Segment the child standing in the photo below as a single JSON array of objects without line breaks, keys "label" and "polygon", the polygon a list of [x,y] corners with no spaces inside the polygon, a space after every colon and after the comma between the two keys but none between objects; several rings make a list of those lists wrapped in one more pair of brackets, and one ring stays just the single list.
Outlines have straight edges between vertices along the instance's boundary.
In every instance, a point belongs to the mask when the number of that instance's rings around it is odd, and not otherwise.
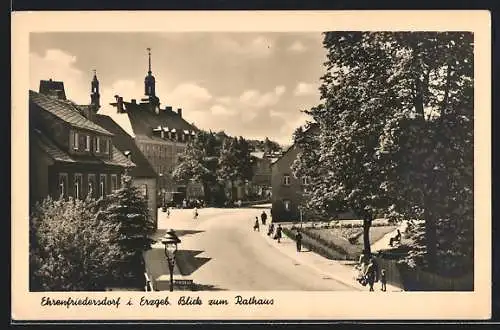
[{"label": "child standing", "polygon": [[387,280],[386,277],[386,273],[385,269],[382,269],[380,273],[381,289],[381,291],[386,291],[386,284]]}]

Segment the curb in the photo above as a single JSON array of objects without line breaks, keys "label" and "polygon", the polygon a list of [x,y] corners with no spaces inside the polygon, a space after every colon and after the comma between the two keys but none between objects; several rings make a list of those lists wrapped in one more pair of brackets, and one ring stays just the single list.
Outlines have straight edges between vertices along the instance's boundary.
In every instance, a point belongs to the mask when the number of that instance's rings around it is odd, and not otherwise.
[{"label": "curb", "polygon": [[[269,237],[268,239],[267,234],[262,234],[263,232],[264,231],[260,232],[266,242],[268,244],[274,247],[278,250],[283,254],[300,263],[308,267],[313,269],[321,274],[327,275],[333,279],[345,285],[358,291],[363,291],[363,290],[349,282],[329,272],[326,272],[311,264],[312,263],[304,262],[303,260],[299,260],[295,255],[284,251],[284,250],[279,248],[274,244],[271,243]],[[288,239],[292,239],[284,234],[282,235],[286,236]],[[311,253],[316,253],[311,251]],[[331,261],[335,262],[335,260]]]}]

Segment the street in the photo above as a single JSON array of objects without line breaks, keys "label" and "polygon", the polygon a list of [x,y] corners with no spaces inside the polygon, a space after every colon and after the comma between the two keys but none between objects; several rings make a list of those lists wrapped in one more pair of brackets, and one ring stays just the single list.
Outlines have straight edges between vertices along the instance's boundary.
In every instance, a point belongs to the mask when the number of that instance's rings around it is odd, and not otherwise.
[{"label": "street", "polygon": [[[277,242],[268,240],[262,235],[262,231],[267,231],[267,226],[260,226],[261,233],[252,230],[256,215],[260,217],[263,208],[254,208],[236,208],[222,209],[208,208],[199,210],[199,219],[193,219],[193,210],[189,209],[182,210],[176,209],[172,210],[169,218],[160,209],[157,232],[154,239],[160,239],[168,229],[173,228],[182,241],[179,245],[177,260],[178,267],[173,271],[177,278],[191,278],[200,290],[263,290],[316,291],[353,290],[349,287],[323,275],[307,265],[302,265],[276,248]],[[156,280],[158,290],[167,290],[168,272],[162,245],[159,241],[145,256],[148,269],[151,277]],[[269,207],[265,209],[269,219]]]}]

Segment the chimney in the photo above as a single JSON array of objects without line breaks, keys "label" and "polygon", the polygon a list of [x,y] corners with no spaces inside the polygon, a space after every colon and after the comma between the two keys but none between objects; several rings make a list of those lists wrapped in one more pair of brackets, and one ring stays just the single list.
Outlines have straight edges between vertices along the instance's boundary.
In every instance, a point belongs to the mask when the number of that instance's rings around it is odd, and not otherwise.
[{"label": "chimney", "polygon": [[117,95],[115,95],[117,109],[117,113],[122,113],[126,112],[124,110],[123,97],[121,97]]},{"label": "chimney", "polygon": [[180,118],[181,117],[182,119],[182,108],[178,108],[177,111],[177,112]]}]

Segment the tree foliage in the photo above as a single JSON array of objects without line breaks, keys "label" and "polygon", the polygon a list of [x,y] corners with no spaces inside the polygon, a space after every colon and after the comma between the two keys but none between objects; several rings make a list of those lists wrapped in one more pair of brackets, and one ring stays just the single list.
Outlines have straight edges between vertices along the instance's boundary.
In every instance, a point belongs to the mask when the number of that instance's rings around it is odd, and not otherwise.
[{"label": "tree foliage", "polygon": [[[473,214],[472,206],[473,158],[473,34],[454,32],[439,33],[429,32],[327,32],[324,37],[324,46],[327,51],[326,71],[320,88],[322,104],[306,112],[320,128],[316,140],[307,139],[302,131],[296,131],[295,140],[302,150],[294,167],[297,174],[309,174],[312,179],[309,200],[310,205],[329,213],[349,208],[366,220],[365,245],[369,244],[369,222],[376,214],[385,213],[396,219],[424,219],[425,226],[414,226],[414,243],[407,263],[436,269],[445,264],[447,269],[466,268],[471,265]],[[319,149],[318,153],[311,151],[314,146]],[[311,168],[314,161],[321,165]],[[437,258],[446,262],[436,263]]]},{"label": "tree foliage", "polygon": [[30,219],[30,287],[31,291],[63,291],[102,290],[120,278],[119,267],[124,259],[118,241],[118,224],[107,221],[92,211],[96,206],[93,200],[54,200],[49,197],[35,206]]},{"label": "tree foliage", "polygon": [[116,225],[118,229],[118,243],[121,249],[124,259],[121,269],[122,273],[125,277],[134,278],[143,274],[144,270],[142,266],[143,252],[151,249],[151,245],[154,241],[150,238],[156,229],[152,218],[149,212],[146,198],[137,187],[133,186],[131,178],[127,176],[123,176],[123,180],[121,188],[108,196],[104,205],[101,210],[97,212],[98,218]]}]

